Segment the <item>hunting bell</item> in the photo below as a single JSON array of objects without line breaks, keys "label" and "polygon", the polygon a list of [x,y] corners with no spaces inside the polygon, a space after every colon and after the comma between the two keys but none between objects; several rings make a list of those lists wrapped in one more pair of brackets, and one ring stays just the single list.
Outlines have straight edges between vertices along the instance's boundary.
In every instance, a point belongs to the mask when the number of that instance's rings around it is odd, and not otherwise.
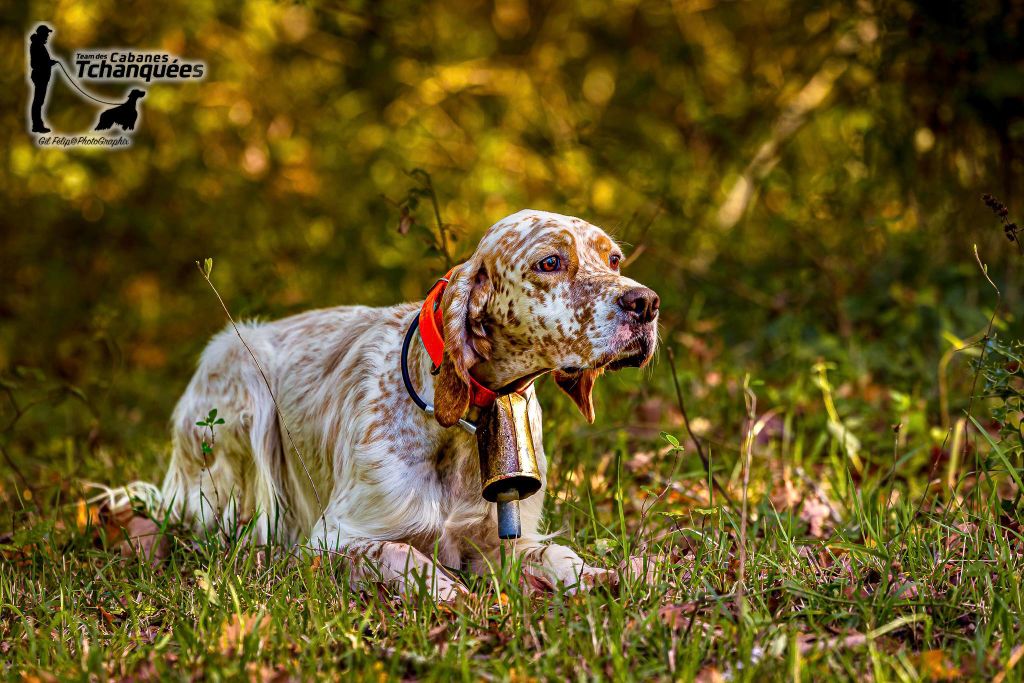
[{"label": "hunting bell", "polygon": [[515,539],[521,536],[520,501],[536,493],[542,486],[527,409],[528,400],[516,393],[511,393],[497,398],[493,405],[479,419],[476,432],[481,470],[482,495],[486,501],[497,503],[498,533],[500,539]]}]

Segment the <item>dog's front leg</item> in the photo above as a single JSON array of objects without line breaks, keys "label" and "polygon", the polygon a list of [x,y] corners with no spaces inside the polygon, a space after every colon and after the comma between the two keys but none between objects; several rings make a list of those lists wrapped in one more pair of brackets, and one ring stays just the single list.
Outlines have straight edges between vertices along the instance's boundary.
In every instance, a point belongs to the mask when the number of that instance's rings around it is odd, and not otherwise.
[{"label": "dog's front leg", "polygon": [[378,581],[394,586],[404,596],[415,595],[422,583],[436,602],[449,602],[468,592],[464,585],[441,569],[426,555],[409,544],[395,541],[358,540],[333,545],[329,547],[315,541],[311,547],[314,551],[323,549],[327,552],[343,554],[352,560],[351,578],[353,582]]},{"label": "dog's front leg", "polygon": [[409,544],[389,541],[377,541],[355,544],[347,548],[347,554],[354,559],[352,574],[353,581],[381,581],[396,587],[403,596],[410,596],[417,593],[422,583],[436,602],[450,602],[469,592],[464,585],[436,565],[430,558]]},{"label": "dog's front leg", "polygon": [[541,407],[531,386],[528,396],[528,412],[534,443],[534,448],[543,482],[543,487],[539,492],[521,502],[521,513],[523,537],[512,544],[513,551],[521,560],[523,572],[539,573],[553,583],[565,587],[569,593],[589,589],[596,585],[614,581],[616,574],[612,571],[586,564],[571,548],[546,542],[546,537],[539,533],[544,498],[547,487],[547,461],[542,438],[543,423]]},{"label": "dog's front leg", "polygon": [[353,576],[358,579],[379,579],[397,586],[403,595],[412,595],[418,590],[421,580],[436,601],[449,602],[468,592],[464,585],[448,574],[423,553],[408,544],[388,541],[382,541],[359,545],[360,556],[371,563],[370,566],[358,567]]}]

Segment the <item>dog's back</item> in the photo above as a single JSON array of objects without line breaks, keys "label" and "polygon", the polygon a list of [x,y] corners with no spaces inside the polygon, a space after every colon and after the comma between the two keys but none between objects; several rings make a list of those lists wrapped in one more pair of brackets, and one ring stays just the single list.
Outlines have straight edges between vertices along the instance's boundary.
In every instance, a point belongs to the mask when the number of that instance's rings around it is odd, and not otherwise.
[{"label": "dog's back", "polygon": [[[381,368],[390,350],[396,357],[388,359],[388,366],[397,371],[397,351],[401,341],[401,322],[415,307],[404,305],[385,308],[346,306],[311,311],[272,322],[239,324],[239,332],[259,362],[258,368],[231,326],[212,338],[187,389],[175,409],[172,421],[173,455],[163,490],[164,501],[177,515],[193,519],[201,526],[230,526],[237,521],[250,518],[258,511],[277,511],[279,501],[288,500],[287,519],[265,518],[257,533],[262,541],[275,534],[275,529],[292,531],[282,535],[293,543],[296,530],[308,534],[320,513],[304,472],[288,455],[291,445],[280,430],[277,403],[308,466],[325,489],[318,492],[325,501],[329,496],[334,464],[318,457],[326,450],[320,442],[342,443],[360,431],[349,419],[358,414],[354,402],[381,381],[372,370]],[[195,424],[215,407],[226,422],[211,435]],[[333,418],[316,421],[301,416],[322,415],[325,410],[334,412]],[[319,433],[318,425],[333,425],[339,433]],[[213,454],[205,452],[201,444],[214,440]]]},{"label": "dog's back", "polygon": [[109,109],[101,113],[100,117],[95,130],[106,130],[111,128],[116,121],[116,116],[115,112],[117,108]]}]

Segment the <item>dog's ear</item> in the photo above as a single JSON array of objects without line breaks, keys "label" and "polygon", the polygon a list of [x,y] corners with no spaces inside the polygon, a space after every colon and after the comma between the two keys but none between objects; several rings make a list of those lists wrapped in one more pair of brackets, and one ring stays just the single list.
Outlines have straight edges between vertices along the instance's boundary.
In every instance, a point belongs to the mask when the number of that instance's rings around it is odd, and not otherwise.
[{"label": "dog's ear", "polygon": [[453,272],[441,302],[444,324],[445,354],[435,384],[435,417],[439,423],[446,427],[454,425],[468,408],[470,399],[470,372],[473,366],[489,357],[491,347],[484,324],[484,309],[491,290],[491,282],[484,265],[472,258]]},{"label": "dog's ear", "polygon": [[438,423],[445,427],[450,427],[456,424],[469,407],[471,386],[459,375],[451,358],[446,351],[434,384],[434,416]]},{"label": "dog's ear", "polygon": [[603,373],[603,369],[585,370],[571,374],[556,370],[553,374],[555,383],[572,399],[589,423],[593,423],[596,417],[592,394],[593,387],[597,378]]}]

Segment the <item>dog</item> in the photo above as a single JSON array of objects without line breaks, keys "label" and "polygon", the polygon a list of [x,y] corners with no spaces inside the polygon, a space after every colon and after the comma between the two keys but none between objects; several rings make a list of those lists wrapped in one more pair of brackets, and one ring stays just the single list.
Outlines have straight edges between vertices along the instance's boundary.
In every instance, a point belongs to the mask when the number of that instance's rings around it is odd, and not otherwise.
[{"label": "dog", "polygon": [[[471,414],[476,382],[501,394],[517,391],[524,396],[543,486],[548,478],[542,439],[542,417],[532,380],[549,372],[590,423],[596,418],[591,389],[603,371],[647,365],[655,349],[659,300],[656,293],[619,273],[622,251],[604,231],[578,218],[525,209],[489,227],[471,258],[452,270],[440,301],[444,354],[435,369],[422,343],[411,343],[405,360],[416,392],[434,405],[433,415],[419,408],[402,383],[403,339],[420,312],[420,303],[382,308],[347,306],[315,310],[273,322],[230,326],[211,340],[172,416],[172,455],[162,491],[166,514],[202,529],[232,531],[247,522],[257,542],[276,541],[357,558],[370,576],[394,583],[403,591],[425,583],[435,599],[446,602],[467,591],[444,567],[487,573],[500,555],[495,506],[482,498],[477,440],[457,424]],[[612,572],[586,564],[572,549],[551,543],[539,531],[544,488],[521,503],[523,537],[506,545],[526,569],[574,592],[614,578]],[[225,423],[214,432],[196,423],[214,407]]]},{"label": "dog", "polygon": [[137,101],[145,96],[145,91],[137,89],[132,89],[125,102],[102,112],[97,123],[95,130],[106,130],[115,125],[120,125],[123,130],[133,130],[138,118]]}]

